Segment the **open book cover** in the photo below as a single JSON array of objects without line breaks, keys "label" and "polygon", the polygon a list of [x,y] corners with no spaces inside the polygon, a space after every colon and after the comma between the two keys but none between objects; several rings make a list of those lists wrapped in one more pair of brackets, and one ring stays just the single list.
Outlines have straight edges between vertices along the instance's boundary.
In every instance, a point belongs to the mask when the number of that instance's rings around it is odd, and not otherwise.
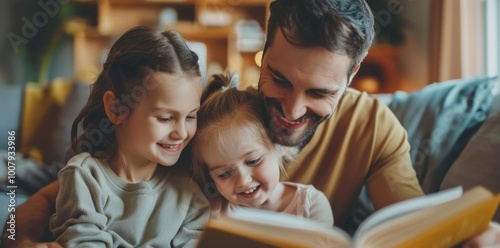
[{"label": "open book cover", "polygon": [[451,247],[485,230],[488,226],[500,202],[500,194],[495,195],[483,187],[478,186],[463,193],[461,187],[454,188],[401,202],[387,207],[376,212],[363,222],[353,237],[336,227],[326,228],[312,221],[286,214],[260,210],[242,208],[229,215],[210,220],[207,224],[198,242],[198,248],[221,247],[237,247],[241,248],[252,247],[362,247]]}]

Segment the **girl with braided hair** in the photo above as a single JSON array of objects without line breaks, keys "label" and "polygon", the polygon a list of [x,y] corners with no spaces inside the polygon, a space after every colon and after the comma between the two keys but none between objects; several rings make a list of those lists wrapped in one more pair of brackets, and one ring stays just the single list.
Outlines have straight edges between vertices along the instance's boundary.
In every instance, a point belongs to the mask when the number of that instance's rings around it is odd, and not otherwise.
[{"label": "girl with braided hair", "polygon": [[[161,32],[149,27],[137,27],[128,31],[114,43],[101,73],[92,87],[89,100],[74,122],[72,128],[72,140],[68,164],[59,172],[59,190],[56,201],[56,212],[50,220],[50,229],[57,242],[66,247],[194,247],[196,239],[209,216],[209,203],[197,186],[184,171],[175,166],[181,153],[196,132],[196,117],[199,106],[202,89],[197,55],[187,47],[185,40],[175,31]],[[76,135],[81,123],[83,133]]]}]

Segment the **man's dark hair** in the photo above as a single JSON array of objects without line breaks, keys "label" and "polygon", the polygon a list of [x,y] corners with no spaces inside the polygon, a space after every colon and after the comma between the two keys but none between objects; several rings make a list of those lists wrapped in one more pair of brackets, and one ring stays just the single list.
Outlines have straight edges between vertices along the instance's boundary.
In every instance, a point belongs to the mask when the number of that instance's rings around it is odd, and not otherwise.
[{"label": "man's dark hair", "polygon": [[346,51],[348,56],[353,59],[349,72],[364,59],[371,45],[375,34],[374,27],[374,17],[367,3],[363,0],[276,0],[270,4],[270,17],[268,23],[267,39],[265,45],[264,52],[272,45],[277,28],[279,27],[284,36],[292,45],[308,47],[317,46],[321,46],[333,52]]}]

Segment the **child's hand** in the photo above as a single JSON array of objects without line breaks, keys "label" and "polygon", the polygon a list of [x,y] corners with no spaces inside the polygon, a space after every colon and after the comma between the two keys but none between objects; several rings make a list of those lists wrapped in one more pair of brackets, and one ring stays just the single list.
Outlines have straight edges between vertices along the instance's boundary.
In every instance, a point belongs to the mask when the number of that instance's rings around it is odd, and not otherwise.
[{"label": "child's hand", "polygon": [[14,243],[13,243],[11,247],[25,247],[42,248],[64,248],[59,243],[55,242],[40,243],[36,243],[29,241],[20,241],[22,242]]},{"label": "child's hand", "polygon": [[490,222],[489,228],[487,230],[465,242],[462,247],[463,248],[487,247],[496,248],[500,247],[500,226],[499,224],[494,222]]},{"label": "child's hand", "polygon": [[44,243],[38,244],[34,247],[38,248],[62,248],[64,247],[59,244],[60,243],[54,242],[47,242],[49,243]]}]

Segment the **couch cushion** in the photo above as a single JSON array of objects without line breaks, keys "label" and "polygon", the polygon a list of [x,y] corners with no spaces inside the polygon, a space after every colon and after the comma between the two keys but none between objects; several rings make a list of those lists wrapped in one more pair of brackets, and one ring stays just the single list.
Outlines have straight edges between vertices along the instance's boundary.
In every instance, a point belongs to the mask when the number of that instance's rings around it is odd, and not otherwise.
[{"label": "couch cushion", "polygon": [[[495,193],[500,193],[500,112],[498,112],[488,118],[477,132],[472,138],[460,155],[449,170],[442,182],[441,189],[445,189],[460,185],[466,190],[471,188],[477,185],[481,185],[489,189]],[[494,220],[500,223],[500,208],[495,215]]]},{"label": "couch cushion", "polygon": [[396,92],[389,106],[406,130],[411,147],[410,155],[420,183],[425,193],[430,193],[438,191],[445,174],[473,135],[477,131],[488,115],[492,100],[492,89],[498,78],[480,77],[455,80],[432,84],[416,92],[409,94],[401,92]]},{"label": "couch cushion", "polygon": [[[15,170],[16,174],[15,176],[16,192],[16,198],[18,193],[27,195],[31,195],[47,184],[54,180],[53,176],[47,177],[47,175],[59,172],[50,167],[45,165],[38,160],[27,157],[20,153],[16,153],[15,156],[16,166]],[[8,183],[8,171],[7,167],[8,163],[8,159],[7,152],[3,150],[0,150],[0,192],[4,191],[9,192]]]},{"label": "couch cushion", "polygon": [[[19,132],[19,128],[21,117],[22,96],[23,90],[23,85],[0,85],[0,100],[1,98],[0,116],[2,117],[2,121],[0,123],[0,150],[7,150],[8,144],[7,145],[8,132],[13,131],[16,133],[15,138],[20,140]],[[15,143],[18,144],[21,142],[16,140]]]},{"label": "couch cushion", "polygon": [[[58,172],[64,166],[66,152],[70,142],[70,136],[71,126],[74,120],[87,101],[90,91],[90,84],[75,82],[72,80],[64,80],[58,79],[46,85],[28,84],[25,88],[25,97],[23,109],[22,137],[23,143],[22,149],[16,155],[17,166],[16,182],[18,185],[18,191],[27,194],[32,194],[49,183],[57,179]],[[7,170],[0,170],[0,178],[6,178]],[[0,189],[5,189],[5,180],[0,180]],[[0,155],[0,164],[6,164],[6,159]]]},{"label": "couch cushion", "polygon": [[48,138],[46,142],[47,149],[44,152],[44,158],[43,160],[45,164],[54,164],[59,165],[65,163],[65,156],[70,144],[71,128],[74,121],[81,110],[85,105],[88,99],[90,92],[90,84],[76,81],[73,84],[65,102],[61,108],[54,122],[55,129]]},{"label": "couch cushion", "polygon": [[[438,191],[443,178],[453,162],[473,135],[484,121],[490,110],[492,99],[491,88],[499,78],[475,77],[476,78],[454,80],[432,84],[418,91],[412,93],[396,92],[388,106],[406,129],[408,134],[408,139],[411,145],[411,158],[417,172],[417,175],[425,193]],[[346,225],[347,232],[353,234],[361,222],[369,216],[375,210],[364,187],[363,189],[351,217]]]},{"label": "couch cushion", "polygon": [[19,151],[36,159],[41,160],[46,149],[50,148],[46,146],[48,140],[55,129],[54,120],[57,119],[71,87],[71,80],[56,79],[48,84],[39,84],[29,83],[25,85],[23,106],[21,124],[21,145]]}]

